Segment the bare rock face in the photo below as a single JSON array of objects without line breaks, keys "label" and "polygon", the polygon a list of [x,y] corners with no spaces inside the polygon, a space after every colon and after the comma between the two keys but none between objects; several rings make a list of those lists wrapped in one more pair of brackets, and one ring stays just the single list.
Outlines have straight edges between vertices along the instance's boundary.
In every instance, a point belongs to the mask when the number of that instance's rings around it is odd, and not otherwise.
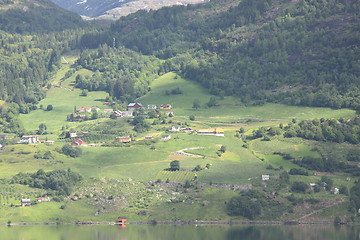
[{"label": "bare rock face", "polygon": [[76,13],[82,16],[86,19],[90,18],[105,19],[114,20],[126,15],[133,13],[139,10],[155,10],[165,6],[180,5],[194,4],[209,1],[207,0],[185,0],[181,1],[175,0],[50,0],[59,6],[66,9]]}]

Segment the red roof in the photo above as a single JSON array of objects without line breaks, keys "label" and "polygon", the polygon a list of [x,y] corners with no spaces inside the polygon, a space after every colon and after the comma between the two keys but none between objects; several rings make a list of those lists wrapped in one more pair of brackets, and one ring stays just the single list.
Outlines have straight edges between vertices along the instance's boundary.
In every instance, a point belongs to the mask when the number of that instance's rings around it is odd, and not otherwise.
[{"label": "red roof", "polygon": [[75,140],[70,144],[73,146],[79,146],[85,143],[80,139],[77,139]]}]

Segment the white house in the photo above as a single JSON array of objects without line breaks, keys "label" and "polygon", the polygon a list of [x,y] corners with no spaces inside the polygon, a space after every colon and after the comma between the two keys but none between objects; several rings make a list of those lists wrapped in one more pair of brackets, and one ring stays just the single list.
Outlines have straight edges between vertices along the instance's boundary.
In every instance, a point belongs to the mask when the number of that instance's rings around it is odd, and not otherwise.
[{"label": "white house", "polygon": [[262,180],[265,181],[269,180],[270,176],[268,175],[262,175]]},{"label": "white house", "polygon": [[39,137],[36,135],[30,135],[28,136],[22,136],[19,141],[19,143],[39,143],[40,141],[39,142]]},{"label": "white house", "polygon": [[71,131],[69,132],[70,138],[74,138],[77,137],[77,132],[75,131]]}]

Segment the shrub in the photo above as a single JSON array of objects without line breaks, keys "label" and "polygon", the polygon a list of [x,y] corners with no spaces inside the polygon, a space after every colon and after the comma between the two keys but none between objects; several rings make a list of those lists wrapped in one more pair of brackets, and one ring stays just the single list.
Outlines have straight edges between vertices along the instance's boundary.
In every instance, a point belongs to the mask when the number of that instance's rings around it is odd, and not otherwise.
[{"label": "shrub", "polygon": [[52,111],[53,110],[53,106],[51,104],[47,106],[46,110],[48,111]]},{"label": "shrub", "polygon": [[303,182],[294,182],[291,186],[291,190],[294,192],[305,193],[307,188],[307,184]]}]

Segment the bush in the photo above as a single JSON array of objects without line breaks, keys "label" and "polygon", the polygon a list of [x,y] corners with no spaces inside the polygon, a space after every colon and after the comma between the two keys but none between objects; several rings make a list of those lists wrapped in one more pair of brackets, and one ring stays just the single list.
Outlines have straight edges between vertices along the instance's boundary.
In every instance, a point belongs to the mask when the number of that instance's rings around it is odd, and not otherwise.
[{"label": "bush", "polygon": [[53,106],[51,104],[47,106],[46,110],[48,111],[52,111],[53,110]]},{"label": "bush", "polygon": [[300,169],[292,168],[291,170],[290,168],[289,174],[292,175],[301,175],[308,176],[308,172],[302,169]]},{"label": "bush", "polygon": [[195,120],[195,116],[194,115],[190,115],[189,118],[189,120],[194,121]]},{"label": "bush", "polygon": [[294,182],[291,186],[291,190],[294,192],[305,193],[307,188],[307,184],[303,182]]},{"label": "bush", "polygon": [[176,171],[180,170],[180,164],[178,160],[175,160],[171,162],[170,165],[170,170],[172,171]]},{"label": "bush", "polygon": [[194,171],[201,171],[201,167],[202,166],[198,165],[194,168]]}]

